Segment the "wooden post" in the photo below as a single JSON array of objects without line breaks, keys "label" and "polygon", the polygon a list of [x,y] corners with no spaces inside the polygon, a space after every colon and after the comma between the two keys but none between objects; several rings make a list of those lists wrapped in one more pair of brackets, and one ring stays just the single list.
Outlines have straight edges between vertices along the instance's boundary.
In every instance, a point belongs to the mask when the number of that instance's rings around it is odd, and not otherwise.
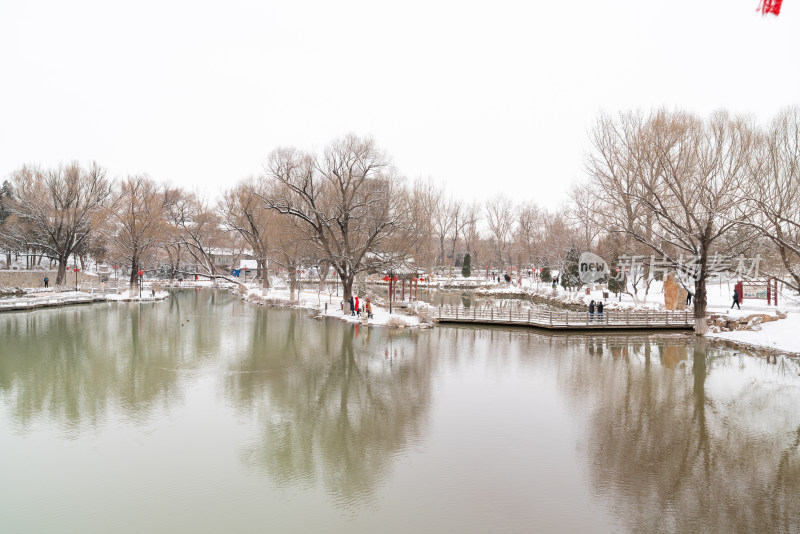
[{"label": "wooden post", "polygon": [[626,325],[629,325],[630,323],[630,310],[626,311]]},{"label": "wooden post", "polygon": [[455,318],[458,319],[459,309],[457,306],[455,309]]},{"label": "wooden post", "polygon": [[493,306],[490,311],[491,311],[490,320],[494,321],[493,320]]},{"label": "wooden post", "polygon": [[531,311],[532,310],[528,309],[528,319],[527,321],[529,325],[531,322]]},{"label": "wooden post", "polygon": [[568,314],[568,309],[565,313],[565,321],[567,326],[569,325]]},{"label": "wooden post", "polygon": [[552,318],[552,310],[550,310],[549,313],[549,323],[552,328],[553,323]]},{"label": "wooden post", "polygon": [[476,307],[473,307],[473,320],[475,320],[476,314]]}]

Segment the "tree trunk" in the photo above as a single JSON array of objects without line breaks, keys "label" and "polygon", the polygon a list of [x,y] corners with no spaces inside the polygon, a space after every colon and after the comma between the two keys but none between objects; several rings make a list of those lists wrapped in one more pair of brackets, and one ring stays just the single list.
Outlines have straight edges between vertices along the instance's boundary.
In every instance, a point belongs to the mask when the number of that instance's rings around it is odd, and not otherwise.
[{"label": "tree trunk", "polygon": [[[290,292],[290,300],[293,300],[293,297],[297,288],[297,275],[296,270],[297,272],[295,265],[289,264],[288,270],[290,286],[289,288]],[[299,300],[299,294],[298,297]]]},{"label": "tree trunk", "polygon": [[258,265],[262,282],[262,289],[267,289],[271,287],[269,276],[269,269],[267,260],[259,260]]},{"label": "tree trunk", "polygon": [[137,262],[138,264],[137,258],[132,259],[131,270],[129,281],[129,290],[131,294],[135,293],[138,289],[138,267]]},{"label": "tree trunk", "polygon": [[67,258],[59,255],[58,260],[58,267],[56,281],[56,286],[62,286],[65,282],[66,274]]},{"label": "tree trunk", "polygon": [[349,273],[347,276],[341,277],[342,287],[343,287],[342,291],[343,309],[345,313],[349,315],[350,311],[349,307],[350,305],[350,299],[352,295],[352,290],[354,278],[354,275]]},{"label": "tree trunk", "polygon": [[694,314],[695,324],[694,331],[696,335],[705,335],[707,331],[706,311],[707,303],[706,276],[707,276],[706,267],[708,254],[707,249],[703,248],[701,252],[699,271],[699,275],[695,283],[695,294],[693,298],[694,302]]}]

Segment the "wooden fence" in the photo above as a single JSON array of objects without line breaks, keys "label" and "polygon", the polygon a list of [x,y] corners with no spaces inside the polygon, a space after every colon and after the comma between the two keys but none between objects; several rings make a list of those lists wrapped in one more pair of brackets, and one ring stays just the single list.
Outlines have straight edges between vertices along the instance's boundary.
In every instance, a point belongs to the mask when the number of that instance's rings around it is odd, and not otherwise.
[{"label": "wooden fence", "polygon": [[522,309],[508,309],[492,307],[469,307],[440,306],[438,310],[438,322],[516,325],[525,325],[553,329],[691,329],[694,325],[694,316],[688,310],[680,312],[645,310],[630,311],[606,310],[602,313],[594,313],[540,308]]}]

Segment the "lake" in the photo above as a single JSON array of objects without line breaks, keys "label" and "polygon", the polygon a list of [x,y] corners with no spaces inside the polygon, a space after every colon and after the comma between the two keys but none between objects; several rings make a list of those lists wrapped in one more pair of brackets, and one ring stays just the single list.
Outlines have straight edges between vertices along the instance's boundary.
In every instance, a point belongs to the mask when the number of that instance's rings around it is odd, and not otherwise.
[{"label": "lake", "polygon": [[135,532],[798,532],[800,528],[800,370],[797,360],[779,357],[775,364],[733,348],[715,347],[689,334],[566,335],[519,328],[438,327],[431,330],[394,330],[313,319],[304,311],[256,307],[220,290],[183,290],[161,303],[110,303],[0,314],[0,449],[3,467],[0,488],[0,532]]}]

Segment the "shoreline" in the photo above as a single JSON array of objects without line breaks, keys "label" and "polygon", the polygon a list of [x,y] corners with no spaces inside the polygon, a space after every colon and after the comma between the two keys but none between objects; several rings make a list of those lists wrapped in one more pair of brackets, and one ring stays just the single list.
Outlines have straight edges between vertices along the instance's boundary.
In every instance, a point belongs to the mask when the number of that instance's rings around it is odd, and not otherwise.
[{"label": "shoreline", "polygon": [[128,296],[126,291],[120,294],[112,293],[90,293],[70,291],[61,293],[40,291],[27,293],[20,297],[0,299],[0,312],[23,311],[31,311],[39,309],[98,303],[121,302],[157,302],[165,300],[169,296],[168,292],[161,290],[154,296]]},{"label": "shoreline", "polygon": [[[269,289],[267,295],[262,295],[262,288],[248,286],[245,290],[242,286],[234,284],[217,284],[216,289],[224,289],[236,296],[254,305],[306,310],[312,313],[314,318],[332,318],[343,322],[365,326],[381,326],[391,328],[407,328],[430,329],[439,325],[435,320],[435,307],[426,303],[419,302],[401,312],[390,313],[373,299],[373,318],[365,322],[362,317],[343,314],[332,296],[312,291],[301,292],[298,300],[289,300],[288,290]],[[800,316],[783,311],[787,318],[761,324],[759,330],[735,330],[727,332],[710,332],[704,337],[713,344],[747,351],[768,358],[780,356],[800,357],[800,340],[794,344],[788,341],[800,327]],[[109,302],[157,302],[165,300],[169,295],[168,289],[188,289],[193,288],[214,289],[214,285],[200,282],[177,286],[169,285],[152,296],[128,296],[126,291],[121,293],[47,292],[38,289],[17,297],[0,299],[0,313],[11,311],[29,311],[46,308]],[[775,310],[764,310],[750,309],[747,314],[775,313]],[[514,296],[528,297],[532,296],[521,292]],[[709,310],[709,316],[719,314],[713,310]]]}]

